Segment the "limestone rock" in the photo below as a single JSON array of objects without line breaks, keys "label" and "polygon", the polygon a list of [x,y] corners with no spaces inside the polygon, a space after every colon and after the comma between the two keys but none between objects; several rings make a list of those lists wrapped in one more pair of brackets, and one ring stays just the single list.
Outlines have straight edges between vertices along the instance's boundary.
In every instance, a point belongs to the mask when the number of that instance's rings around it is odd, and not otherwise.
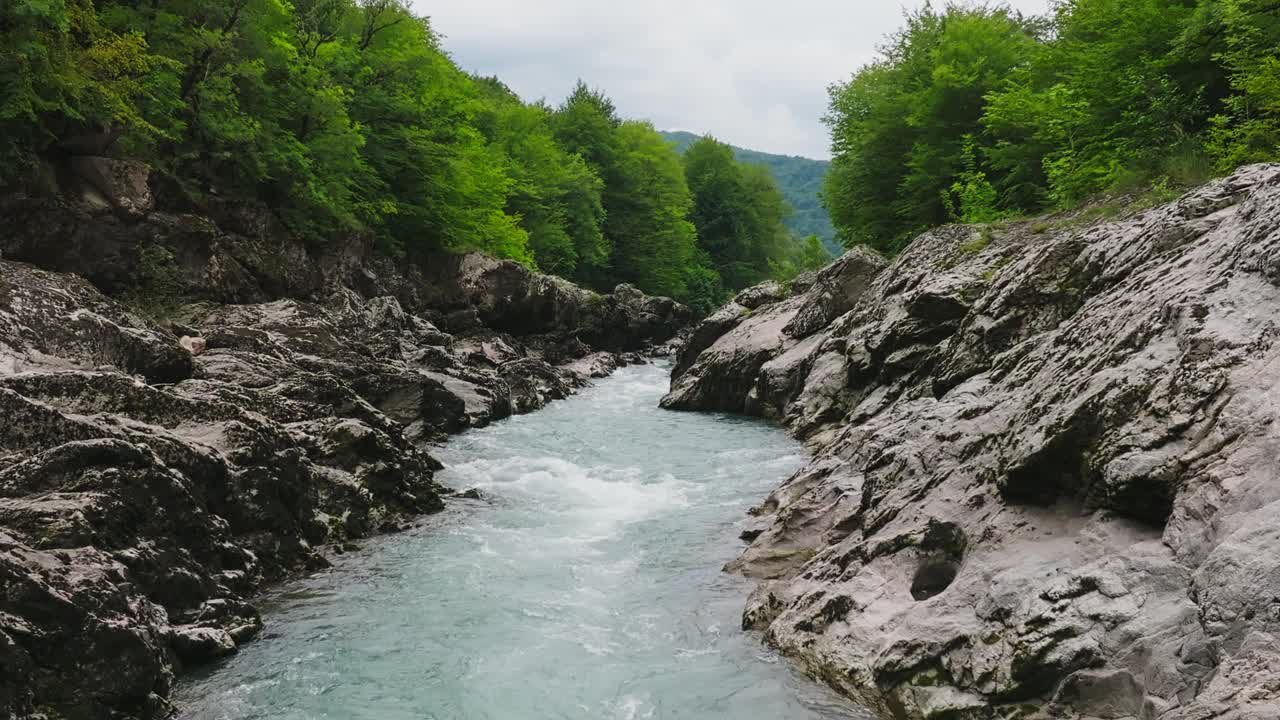
[{"label": "limestone rock", "polygon": [[1280,658],[1275,649],[1280,578],[1280,228],[1280,166],[1252,166],[1194,191],[1173,204],[1091,227],[1031,228],[1026,222],[988,229],[982,244],[977,229],[952,225],[926,233],[877,274],[871,260],[846,283],[824,270],[805,293],[746,314],[737,305],[689,349],[663,405],[680,408],[746,411],[780,418],[815,448],[815,458],[757,508],[748,549],[730,567],[760,580],[743,619],[801,666],[889,718],[1042,718],[1167,720],[1280,717]]},{"label": "limestone rock", "polygon": [[207,627],[174,628],[172,644],[175,651],[183,662],[190,665],[205,664],[235,652],[237,646],[230,634],[220,629]]},{"label": "limestone rock", "polygon": [[136,215],[144,214],[152,209],[154,204],[149,185],[150,179],[150,168],[143,163],[96,156],[74,155],[67,161],[70,169],[85,184],[84,191],[87,199]]},{"label": "limestone rock", "polygon": [[[779,398],[762,399],[761,390],[769,391],[766,380],[759,375],[767,363],[789,354],[787,363],[805,362],[821,348],[821,342],[804,342],[809,337],[852,308],[886,263],[882,258],[863,250],[852,250],[818,273],[808,291],[785,300],[763,303],[760,297],[771,293],[759,287],[744,291],[746,300],[754,309],[735,300],[709,317],[693,329],[675,365],[671,392],[661,402],[667,409],[715,410],[774,416],[781,413]],[[799,383],[792,383],[784,395],[799,391]]]},{"label": "limestone rock", "polygon": [[767,281],[741,291],[734,297],[733,302],[750,310],[754,310],[764,305],[778,302],[786,298],[788,294],[783,286],[775,281]]},{"label": "limestone rock", "polygon": [[195,336],[190,336],[184,335],[179,340],[180,345],[194,356],[202,354],[207,348],[207,344],[203,337]]},{"label": "limestone rock", "polygon": [[51,273],[22,263],[4,262],[0,264],[0,375],[40,369],[87,369],[109,366],[126,373],[142,375],[153,381],[170,382],[188,378],[193,370],[191,355],[181,347],[171,333],[103,296],[85,280]]}]

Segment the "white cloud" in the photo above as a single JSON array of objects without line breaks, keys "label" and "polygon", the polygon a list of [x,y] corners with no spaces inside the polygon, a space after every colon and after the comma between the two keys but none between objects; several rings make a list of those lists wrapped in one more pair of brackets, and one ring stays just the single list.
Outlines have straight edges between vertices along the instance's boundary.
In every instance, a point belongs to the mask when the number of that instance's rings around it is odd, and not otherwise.
[{"label": "white cloud", "polygon": [[[874,57],[877,44],[901,25],[904,7],[922,4],[853,0],[651,0],[647,2],[603,2],[591,0],[414,0],[415,11],[430,16],[435,30],[445,36],[444,45],[465,70],[499,77],[528,101],[543,97],[555,104],[567,94],[579,77],[606,92],[625,116],[649,119],[659,128],[709,132],[731,143],[764,151],[820,157],[828,156],[828,136],[819,119],[825,110],[827,85],[842,80]],[[1014,0],[1011,5],[1026,12],[1044,12],[1049,0]]]}]

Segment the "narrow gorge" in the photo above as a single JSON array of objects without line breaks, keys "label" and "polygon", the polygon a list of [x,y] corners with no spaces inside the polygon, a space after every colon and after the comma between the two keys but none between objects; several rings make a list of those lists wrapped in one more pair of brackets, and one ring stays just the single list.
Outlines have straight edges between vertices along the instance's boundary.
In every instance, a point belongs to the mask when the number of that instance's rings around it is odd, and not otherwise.
[{"label": "narrow gorge", "polygon": [[437,255],[394,264],[358,243],[322,253],[287,243],[268,212],[182,213],[144,165],[99,159],[96,172],[72,175],[57,202],[22,197],[3,208],[15,221],[0,250],[0,580],[0,710],[11,718],[496,717],[1189,720],[1265,720],[1280,714],[1278,522],[1280,491],[1280,166],[1252,165],[1168,204],[1102,223],[1075,215],[928,231],[892,261],[856,248],[817,273],[751,288],[696,325],[684,306],[622,286],[606,296],[481,255]]},{"label": "narrow gorge", "polygon": [[179,673],[233,653],[263,630],[255,595],[273,583],[322,568],[369,536],[400,529],[453,501],[430,445],[450,435],[561,400],[674,335],[691,317],[686,307],[620,285],[612,295],[599,295],[515,264],[478,255],[439,255],[398,263],[374,256],[367,238],[320,254],[291,239],[265,207],[211,205],[199,216],[165,195],[164,180],[137,162],[85,157],[64,173],[57,196],[11,196],[0,209],[8,230],[0,240],[0,638],[0,717],[159,718],[173,714],[170,694]]},{"label": "narrow gorge", "polygon": [[564,402],[457,437],[436,453],[446,467],[435,479],[472,495],[403,533],[385,536],[340,559],[333,569],[285,586],[263,603],[267,637],[179,686],[175,695],[183,720],[234,718],[606,718],[619,720],[666,717],[748,720],[871,720],[859,707],[804,677],[738,626],[747,580],[720,571],[735,553],[744,510],[804,462],[803,450],[776,427],[750,419],[662,411],[656,403],[668,386],[668,367],[662,362],[627,367]]}]

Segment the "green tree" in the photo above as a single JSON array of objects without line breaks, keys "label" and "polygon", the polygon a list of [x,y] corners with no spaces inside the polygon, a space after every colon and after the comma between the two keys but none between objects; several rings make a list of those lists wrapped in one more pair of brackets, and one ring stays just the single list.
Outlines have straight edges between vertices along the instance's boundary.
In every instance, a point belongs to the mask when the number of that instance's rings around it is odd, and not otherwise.
[{"label": "green tree", "polygon": [[1205,0],[1200,15],[1207,33],[1220,33],[1225,42],[1219,58],[1224,64],[1233,93],[1224,102],[1221,111],[1212,118],[1210,142],[1220,170],[1226,171],[1242,163],[1274,160],[1280,156],[1280,9],[1273,0],[1225,0],[1216,4]]},{"label": "green tree", "polygon": [[986,173],[979,168],[976,152],[976,145],[972,136],[966,136],[963,153],[963,169],[949,190],[944,193],[943,202],[951,219],[962,223],[990,223],[1005,217],[1009,214],[999,209],[999,193],[989,180]]},{"label": "green tree", "polygon": [[632,282],[645,291],[680,298],[686,294],[688,273],[695,260],[695,229],[686,218],[692,203],[679,157],[649,123],[628,120],[617,127],[618,156],[612,175],[616,181],[611,188],[606,180],[606,232],[612,241],[612,275],[618,282]]},{"label": "green tree", "polygon": [[504,152],[507,160],[507,173],[513,180],[507,199],[507,213],[520,219],[520,225],[528,233],[530,249],[540,269],[572,279],[582,266],[584,272],[590,272],[606,266],[609,252],[601,227],[604,217],[601,195],[603,183],[580,155],[567,152],[556,142],[551,125],[552,112],[543,104],[526,105],[495,77],[476,81],[485,92],[488,110],[477,119],[481,131]]},{"label": "green tree", "polygon": [[553,124],[555,136],[563,148],[582,157],[590,165],[600,171],[606,184],[613,184],[616,179],[608,174],[615,171],[620,154],[618,130],[622,122],[613,103],[604,93],[594,90],[579,80],[572,92],[557,110]]},{"label": "green tree", "polygon": [[988,94],[1001,87],[1014,70],[1026,64],[1036,45],[1041,26],[1003,8],[948,6],[943,12],[929,6],[907,17],[906,27],[891,38],[880,59],[856,73],[850,81],[832,86],[827,122],[832,131],[834,156],[823,198],[846,244],[862,242],[892,252],[920,230],[949,219],[945,198],[963,173],[984,172],[985,147],[981,124]]},{"label": "green tree", "polygon": [[686,179],[693,197],[693,208],[689,216],[697,231],[699,247],[706,252],[711,267],[717,271],[729,289],[739,289],[757,283],[775,273],[778,264],[788,253],[793,240],[783,223],[790,210],[769,170],[762,166],[739,163],[731,147],[708,136],[692,143],[683,154]]},{"label": "green tree", "polygon": [[730,147],[707,136],[695,142],[683,154],[684,174],[694,202],[689,217],[696,229],[698,245],[708,256],[708,265],[717,269],[720,276],[732,287],[744,287],[744,275],[749,274],[750,238],[746,227],[748,204],[744,179]]},{"label": "green tree", "polygon": [[505,209],[512,185],[501,149],[490,144],[476,126],[476,118],[484,109],[479,90],[439,47],[438,40],[428,23],[394,2],[365,2],[349,23],[347,38],[335,52],[334,64],[352,90],[350,106],[351,117],[365,129],[366,142],[361,157],[371,172],[362,176],[358,192],[366,221],[375,227],[391,252],[420,249],[482,250],[498,256],[533,262],[527,246],[527,233]]},{"label": "green tree", "polygon": [[1018,174],[1020,168],[1041,167],[1046,195],[1059,206],[1071,205],[1092,194],[1176,170],[1169,168],[1170,159],[1184,162],[1204,152],[1197,136],[1206,128],[1211,104],[1224,93],[1225,83],[1210,46],[1189,35],[1197,4],[1183,0],[1070,0],[1056,6],[1051,40],[1038,47],[1029,71],[1012,74],[1008,86],[990,95],[985,125],[997,139],[997,151],[991,154],[994,166],[1024,181],[1031,178]]},{"label": "green tree", "polygon": [[869,243],[892,253],[921,229],[948,219],[985,223],[1008,214],[1072,206],[1100,193],[1136,190],[1148,185],[1187,186],[1244,162],[1273,159],[1280,155],[1280,17],[1272,0],[1062,0],[1047,18],[1024,18],[999,7],[948,6],[943,12],[927,8],[907,18],[906,28],[891,38],[880,59],[831,89],[830,123],[835,157],[823,194],[844,241]]},{"label": "green tree", "polygon": [[603,182],[601,197],[604,211],[603,231],[610,258],[607,265],[595,265],[578,274],[578,279],[603,290],[622,282],[633,283],[645,291],[685,298],[692,272],[700,281],[708,279],[698,268],[693,225],[685,218],[692,203],[678,154],[648,123],[621,120],[608,97],[580,82],[556,112],[552,122],[556,139],[565,150],[582,158]]},{"label": "green tree", "polygon": [[135,31],[115,32],[103,25],[90,0],[12,0],[0,6],[0,169],[5,169],[3,185],[32,178],[39,155],[54,146],[75,141],[78,136],[91,135],[112,138],[127,128],[141,136],[155,137],[163,132],[140,110],[152,88],[152,75],[170,69],[164,59],[149,52],[144,35]]}]

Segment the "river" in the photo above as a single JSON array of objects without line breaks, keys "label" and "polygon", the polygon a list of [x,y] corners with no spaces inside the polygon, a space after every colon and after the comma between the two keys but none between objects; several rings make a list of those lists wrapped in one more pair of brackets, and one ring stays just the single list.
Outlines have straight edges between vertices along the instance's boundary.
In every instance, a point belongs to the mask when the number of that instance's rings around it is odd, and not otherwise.
[{"label": "river", "polygon": [[432,720],[672,719],[793,720],[870,717],[798,674],[738,624],[749,584],[720,570],[742,547],[737,537],[745,511],[801,465],[802,449],[779,429],[760,422],[724,416],[664,412],[655,406],[667,386],[667,367],[652,365],[626,368],[567,401],[454,438],[436,453],[447,466],[438,479],[460,489],[479,487],[485,500],[458,502],[405,533],[382,537],[341,558],[332,569],[278,590],[263,604],[267,627],[262,638],[221,663],[181,682],[176,698],[187,720],[307,719]]}]

